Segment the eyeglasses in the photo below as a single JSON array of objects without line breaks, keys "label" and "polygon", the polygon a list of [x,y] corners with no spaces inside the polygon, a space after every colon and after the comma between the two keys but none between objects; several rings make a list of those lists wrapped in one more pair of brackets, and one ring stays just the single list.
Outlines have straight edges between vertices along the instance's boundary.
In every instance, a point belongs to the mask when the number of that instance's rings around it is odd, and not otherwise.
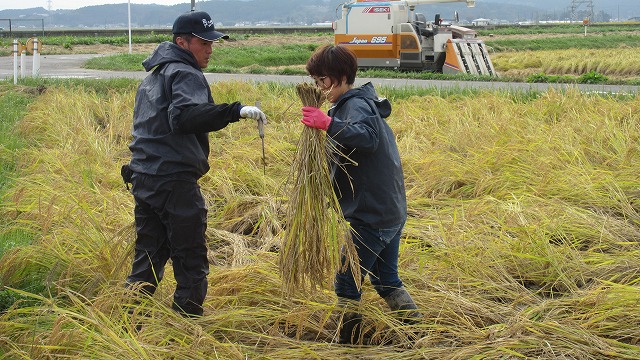
[{"label": "eyeglasses", "polygon": [[327,77],[328,76],[317,77],[311,76],[311,78],[315,81],[315,85],[320,87],[321,86],[325,86],[324,81]]}]

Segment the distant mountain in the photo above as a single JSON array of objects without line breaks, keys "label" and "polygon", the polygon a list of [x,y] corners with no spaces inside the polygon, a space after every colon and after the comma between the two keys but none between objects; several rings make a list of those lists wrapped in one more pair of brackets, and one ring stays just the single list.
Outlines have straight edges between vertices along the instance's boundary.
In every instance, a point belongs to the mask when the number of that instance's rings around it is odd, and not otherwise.
[{"label": "distant mountain", "polygon": [[[212,0],[196,2],[196,8],[210,13],[217,24],[225,26],[243,25],[299,25],[330,22],[336,18],[339,5],[345,1],[338,0],[247,0],[243,1]],[[514,22],[548,20],[562,20],[570,17],[571,0],[477,0],[475,8],[467,8],[464,3],[456,3],[432,5],[418,5],[415,11],[424,13],[427,19],[432,19],[435,14],[441,14],[444,19],[452,19],[454,12],[458,11],[461,22],[468,23],[477,18],[485,18],[497,21]],[[61,10],[49,11],[41,7],[21,10],[0,10],[0,19],[11,19],[13,27],[37,27],[41,25],[32,19],[44,19],[45,28],[69,27],[74,28],[118,28],[127,26],[127,2],[121,4],[90,6],[72,10]],[[133,28],[161,28],[170,27],[174,19],[180,14],[190,10],[191,2],[171,6],[135,4],[134,0],[131,6],[131,19]],[[625,19],[640,16],[640,0],[593,0],[594,21],[607,21],[618,18]],[[588,9],[584,0],[579,0],[578,14],[577,19],[582,19]],[[8,27],[0,20],[0,27]]]}]

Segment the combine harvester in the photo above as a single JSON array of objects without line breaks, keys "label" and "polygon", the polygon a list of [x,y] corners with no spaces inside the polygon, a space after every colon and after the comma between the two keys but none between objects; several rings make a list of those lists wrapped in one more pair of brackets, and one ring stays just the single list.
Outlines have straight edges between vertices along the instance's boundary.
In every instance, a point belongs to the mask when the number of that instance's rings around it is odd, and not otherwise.
[{"label": "combine harvester", "polygon": [[475,0],[398,0],[392,1],[352,0],[341,5],[341,17],[333,23],[334,37],[335,44],[347,45],[357,55],[359,68],[388,68],[404,70],[429,71],[449,74],[462,73],[480,75],[497,76],[483,41],[478,39],[475,30],[444,23],[438,13],[433,23],[427,23],[425,16],[414,11],[416,5],[455,2],[465,2],[468,7],[475,7]]}]

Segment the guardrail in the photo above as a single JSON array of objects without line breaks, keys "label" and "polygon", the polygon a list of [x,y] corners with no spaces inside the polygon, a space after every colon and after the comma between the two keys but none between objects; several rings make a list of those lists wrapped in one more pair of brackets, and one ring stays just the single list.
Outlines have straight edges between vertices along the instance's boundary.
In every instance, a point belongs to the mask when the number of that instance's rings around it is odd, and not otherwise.
[{"label": "guardrail", "polygon": [[[16,29],[20,29],[24,28],[26,29],[25,25],[18,25],[17,28],[15,24],[33,24],[28,28],[30,32],[33,32],[34,36],[44,36],[44,19],[20,19],[0,18],[0,24],[8,27],[6,28],[0,26],[0,37],[12,37]],[[39,28],[33,25],[35,22],[39,23]]]}]

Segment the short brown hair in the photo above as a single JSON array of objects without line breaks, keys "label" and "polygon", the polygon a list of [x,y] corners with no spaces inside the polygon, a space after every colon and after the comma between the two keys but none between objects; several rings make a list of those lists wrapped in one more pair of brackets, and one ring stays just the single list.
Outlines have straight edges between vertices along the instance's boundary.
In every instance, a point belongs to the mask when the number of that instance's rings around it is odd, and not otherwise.
[{"label": "short brown hair", "polygon": [[306,64],[306,70],[309,75],[321,77],[325,76],[329,77],[338,84],[342,84],[342,78],[345,77],[348,85],[354,84],[357,71],[357,58],[354,52],[342,45],[326,45],[316,49]]}]

